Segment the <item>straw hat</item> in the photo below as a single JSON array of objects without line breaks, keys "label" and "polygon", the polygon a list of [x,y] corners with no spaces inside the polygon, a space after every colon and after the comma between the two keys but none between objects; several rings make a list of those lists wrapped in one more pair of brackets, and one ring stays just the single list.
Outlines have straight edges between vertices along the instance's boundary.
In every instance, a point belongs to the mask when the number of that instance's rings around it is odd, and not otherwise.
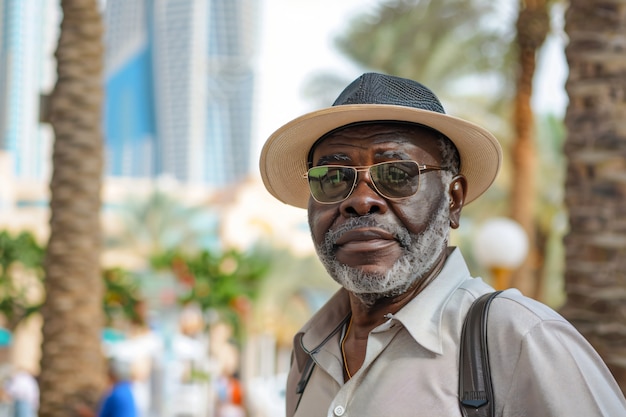
[{"label": "straw hat", "polygon": [[280,201],[296,207],[306,208],[310,196],[307,179],[302,176],[308,170],[307,161],[310,149],[320,137],[337,128],[357,122],[374,121],[394,121],[411,122],[429,127],[442,133],[454,143],[460,155],[460,173],[467,178],[468,188],[465,203],[471,202],[483,193],[494,181],[501,165],[502,151],[497,139],[488,131],[468,121],[446,114],[440,102],[433,92],[418,82],[402,78],[375,73],[366,73],[347,86],[331,107],[305,114],[285,124],[271,135],[263,146],[260,158],[260,170],[262,179],[267,190]]}]

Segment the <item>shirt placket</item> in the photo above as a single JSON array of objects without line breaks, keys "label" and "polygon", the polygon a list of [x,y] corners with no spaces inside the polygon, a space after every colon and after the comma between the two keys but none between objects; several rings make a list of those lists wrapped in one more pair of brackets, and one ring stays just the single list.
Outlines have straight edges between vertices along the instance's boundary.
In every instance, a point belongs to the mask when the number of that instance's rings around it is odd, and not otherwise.
[{"label": "shirt placket", "polygon": [[342,386],[333,400],[328,410],[327,416],[330,417],[358,417],[350,413],[350,403],[355,393],[363,383],[367,375],[370,366],[389,344],[401,327],[400,323],[391,318],[389,320],[372,330],[368,337],[365,359],[360,369]]}]

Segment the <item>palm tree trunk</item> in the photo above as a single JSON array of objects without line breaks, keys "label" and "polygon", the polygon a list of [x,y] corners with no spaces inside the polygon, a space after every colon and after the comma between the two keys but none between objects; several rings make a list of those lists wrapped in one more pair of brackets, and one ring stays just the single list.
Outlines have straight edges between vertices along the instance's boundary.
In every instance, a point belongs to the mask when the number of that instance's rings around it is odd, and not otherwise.
[{"label": "palm tree trunk", "polygon": [[565,121],[567,132],[565,151],[568,163],[565,199],[569,214],[570,230],[565,239],[566,256],[565,277],[567,300],[562,312],[595,347],[615,376],[623,392],[626,392],[626,212],[626,127],[623,122],[626,111],[626,62],[623,46],[626,42],[626,5],[623,1],[571,0],[566,16],[566,32],[570,40],[565,52],[570,70],[566,86],[569,98]]},{"label": "palm tree trunk", "polygon": [[545,0],[527,0],[520,2],[517,24],[517,39],[519,66],[517,80],[514,113],[514,121],[515,139],[512,150],[512,160],[514,172],[511,190],[511,217],[520,224],[527,233],[531,248],[530,254],[527,260],[513,276],[513,284],[529,296],[537,297],[536,289],[539,287],[533,278],[536,274],[536,267],[537,254],[531,249],[537,246],[533,244],[536,236],[535,229],[535,215],[536,185],[537,159],[534,141],[535,135],[534,117],[531,105],[532,91],[532,85],[536,67],[536,58],[537,52],[544,42],[550,29],[548,8]]},{"label": "palm tree trunk", "polygon": [[42,312],[44,318],[40,384],[41,394],[40,417],[64,417],[75,415],[74,408],[79,401],[94,405],[100,396],[104,381],[104,363],[101,351],[100,335],[103,321],[102,300],[103,288],[100,263],[101,239],[99,214],[101,205],[100,196],[103,159],[101,126],[103,34],[103,27],[97,0],[62,0],[63,21],[56,55],[58,79],[51,97],[49,119],[54,129],[53,172],[50,187],[50,234],[44,266],[46,275],[46,300]]}]

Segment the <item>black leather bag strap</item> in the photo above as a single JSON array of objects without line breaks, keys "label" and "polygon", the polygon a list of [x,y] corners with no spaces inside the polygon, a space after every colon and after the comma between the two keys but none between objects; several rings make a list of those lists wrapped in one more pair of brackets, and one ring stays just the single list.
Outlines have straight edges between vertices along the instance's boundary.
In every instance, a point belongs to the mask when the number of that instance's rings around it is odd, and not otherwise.
[{"label": "black leather bag strap", "polygon": [[461,412],[464,417],[495,417],[495,403],[493,399],[493,391],[489,363],[489,359],[487,343],[487,316],[491,301],[502,291],[485,294],[477,299],[470,308],[464,322],[461,338],[460,354],[459,399]]}]

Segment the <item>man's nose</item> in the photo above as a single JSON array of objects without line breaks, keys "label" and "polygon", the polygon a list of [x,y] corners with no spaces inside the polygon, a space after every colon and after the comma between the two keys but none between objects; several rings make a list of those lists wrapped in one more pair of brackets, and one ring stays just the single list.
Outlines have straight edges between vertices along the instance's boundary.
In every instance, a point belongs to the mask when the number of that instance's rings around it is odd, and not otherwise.
[{"label": "man's nose", "polygon": [[353,191],[347,199],[341,202],[340,209],[343,215],[347,217],[362,216],[370,214],[387,212],[388,207],[387,200],[379,194],[376,190],[368,171],[361,171],[357,178],[357,182]]}]

